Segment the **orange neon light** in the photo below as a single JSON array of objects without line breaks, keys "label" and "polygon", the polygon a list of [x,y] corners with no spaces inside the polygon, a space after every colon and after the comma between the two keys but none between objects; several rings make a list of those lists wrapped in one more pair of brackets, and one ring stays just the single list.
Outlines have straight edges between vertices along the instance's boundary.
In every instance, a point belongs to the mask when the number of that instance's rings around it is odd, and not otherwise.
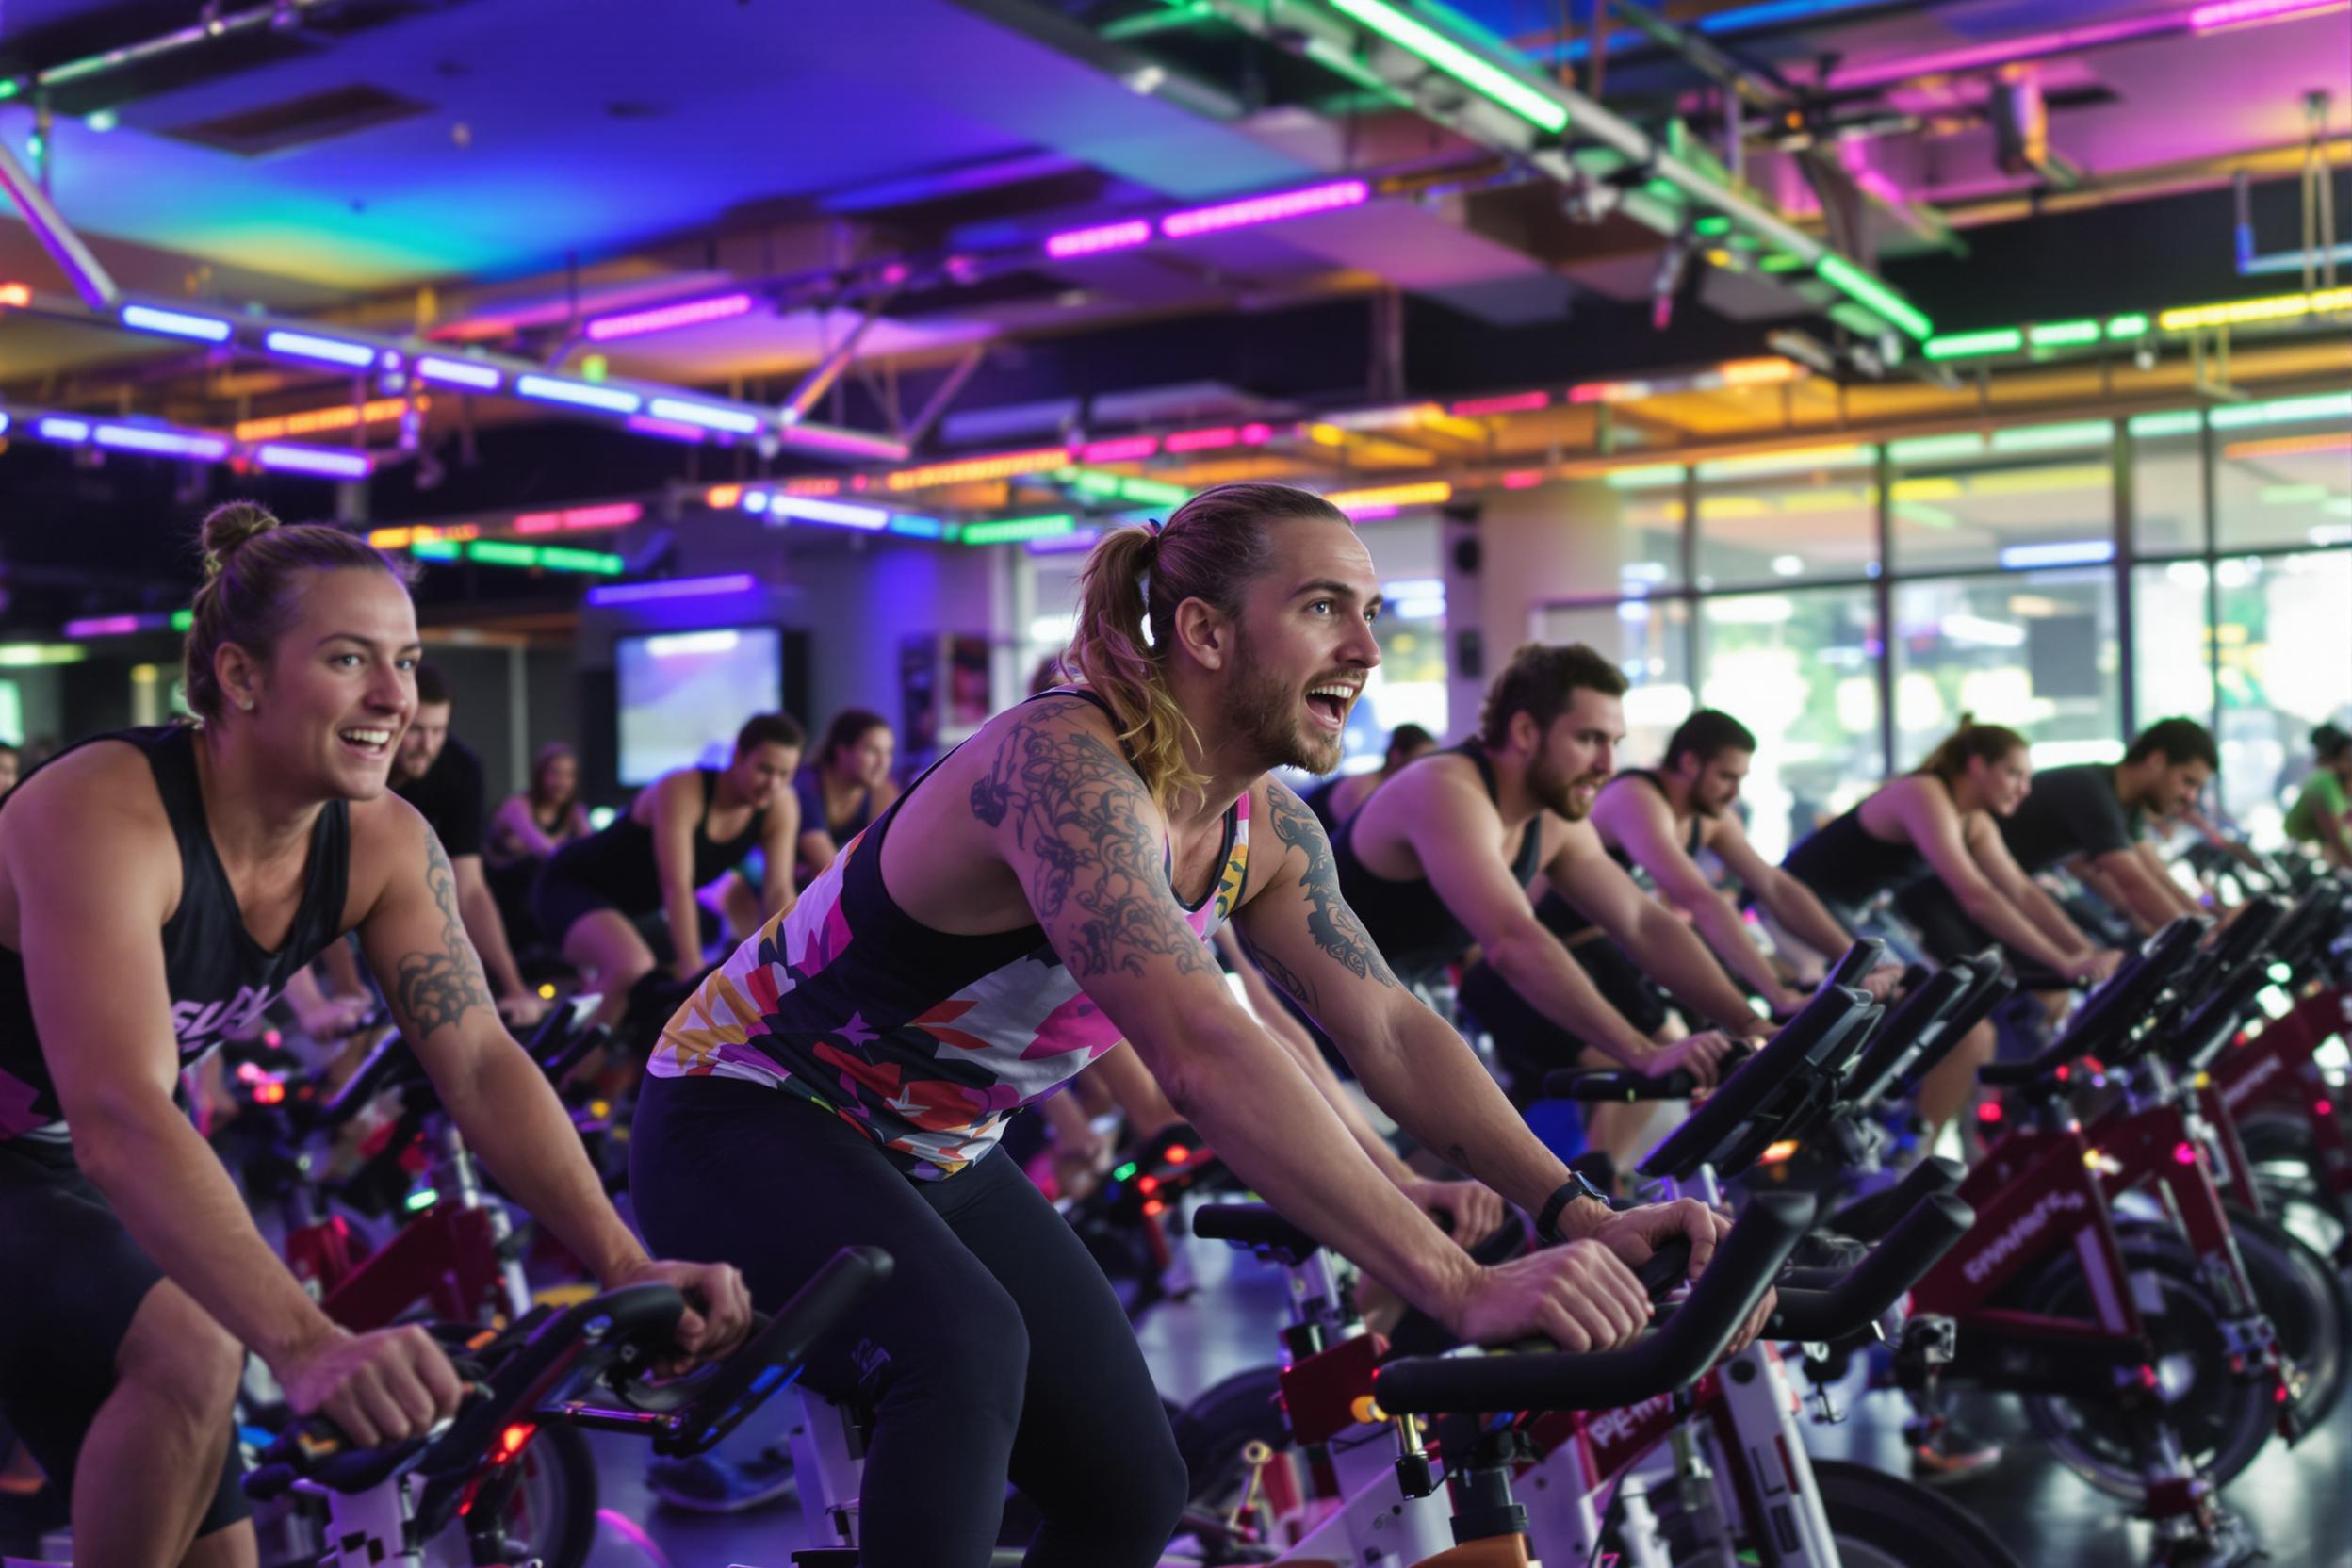
[{"label": "orange neon light", "polygon": [[28,286],[21,283],[11,283],[0,284],[0,306],[29,306],[31,296]]},{"label": "orange neon light", "polygon": [[1013,477],[1068,466],[1070,454],[1065,446],[923,466],[893,471],[883,480],[888,490],[898,491]]},{"label": "orange neon light", "polygon": [[[407,399],[394,398],[371,400],[358,406],[340,404],[285,416],[262,417],[238,422],[232,426],[232,433],[239,441],[263,441],[352,428],[357,425],[381,423],[400,417],[409,405]],[[430,400],[419,396],[416,405],[420,412],[430,408]]]},{"label": "orange neon light", "polygon": [[2337,432],[2299,436],[2273,438],[2231,443],[2223,449],[2224,457],[2234,460],[2352,451],[2352,433]]}]

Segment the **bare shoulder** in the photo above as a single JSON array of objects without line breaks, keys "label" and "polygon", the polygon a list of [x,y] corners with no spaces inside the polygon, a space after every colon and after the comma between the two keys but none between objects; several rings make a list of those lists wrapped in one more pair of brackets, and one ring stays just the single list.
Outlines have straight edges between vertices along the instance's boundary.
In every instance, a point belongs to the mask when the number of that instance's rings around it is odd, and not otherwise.
[{"label": "bare shoulder", "polygon": [[1450,750],[1424,758],[1406,766],[1367,799],[1359,812],[1366,826],[1391,828],[1426,820],[1434,812],[1446,825],[1478,826],[1500,822],[1476,764],[1467,757]]},{"label": "bare shoulder", "polygon": [[441,852],[438,841],[422,816],[409,801],[389,790],[374,799],[350,803],[351,851],[345,928],[356,927],[386,890],[405,880],[425,881]]},{"label": "bare shoulder", "polygon": [[94,858],[103,855],[122,867],[155,867],[158,877],[176,887],[178,863],[170,819],[145,755],[132,743],[101,743],[85,745],[43,767],[8,795],[6,811],[0,811],[0,847],[12,868],[24,855]]}]

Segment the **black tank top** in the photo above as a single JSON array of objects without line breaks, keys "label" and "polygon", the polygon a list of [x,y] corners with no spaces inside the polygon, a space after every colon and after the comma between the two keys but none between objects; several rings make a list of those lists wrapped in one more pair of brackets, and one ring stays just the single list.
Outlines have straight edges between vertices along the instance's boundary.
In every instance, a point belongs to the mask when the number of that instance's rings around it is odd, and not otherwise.
[{"label": "black tank top", "polygon": [[1859,804],[1798,843],[1784,859],[1784,868],[1823,900],[1852,910],[1869,904],[1880,894],[1895,892],[1933,873],[1927,861],[1910,842],[1891,842],[1874,836],[1862,825]]},{"label": "black tank top", "polygon": [[[104,740],[133,744],[145,754],[176,841],[182,871],[182,890],[176,908],[160,932],[173,1027],[183,1069],[224,1038],[253,1027],[294,975],[340,935],[351,858],[348,802],[327,802],[313,830],[299,906],[285,944],[274,952],[263,950],[249,931],[207,827],[194,752],[196,731],[188,726],[132,728],[89,739],[58,756]],[[66,1135],[31,1006],[20,953],[0,946],[0,1141],[22,1136],[61,1141]],[[38,916],[20,907],[20,921]]]},{"label": "black tank top", "polygon": [[[1354,824],[1362,820],[1361,810],[1348,818],[1332,841],[1341,894],[1363,923],[1391,968],[1410,984],[1431,981],[1474,945],[1471,933],[1435,893],[1426,878],[1397,881],[1377,875],[1363,866],[1353,847]],[[1514,882],[1524,887],[1535,874],[1541,843],[1541,814],[1526,825],[1511,868]],[[1450,749],[1475,762],[1491,801],[1499,799],[1494,767],[1477,741]]]},{"label": "black tank top", "polygon": [[1335,810],[1335,791],[1345,775],[1334,775],[1316,783],[1299,797],[1324,825],[1328,837],[1336,840],[1341,825]]},{"label": "black tank top", "polygon": [[[1598,928],[1569,901],[1548,887],[1536,903],[1537,919],[1563,940],[1578,938]],[[1606,851],[1646,893],[1655,893],[1657,885],[1646,870],[1621,847],[1603,839]],[[1655,770],[1634,769],[1620,774],[1618,777],[1643,780],[1672,806],[1672,799]],[[1687,854],[1695,858],[1703,847],[1700,819],[1693,813],[1684,847]]]},{"label": "black tank top", "polygon": [[[626,813],[596,833],[563,845],[550,859],[545,875],[561,878],[600,894],[629,915],[653,913],[663,905],[652,829]],[[710,839],[707,825],[717,776],[713,769],[697,769],[704,797],[693,836],[693,881],[698,889],[741,863],[764,838],[768,807],[755,811],[743,830],[724,841]]]}]

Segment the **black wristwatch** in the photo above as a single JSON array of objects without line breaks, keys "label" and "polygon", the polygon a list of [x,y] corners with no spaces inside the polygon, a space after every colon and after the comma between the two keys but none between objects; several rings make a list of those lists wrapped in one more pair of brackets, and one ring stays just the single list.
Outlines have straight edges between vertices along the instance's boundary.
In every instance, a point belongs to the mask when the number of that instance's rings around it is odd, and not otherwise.
[{"label": "black wristwatch", "polygon": [[1571,1180],[1560,1186],[1547,1200],[1537,1217],[1536,1228],[1538,1238],[1546,1245],[1557,1244],[1564,1239],[1557,1230],[1558,1222],[1568,1205],[1578,1199],[1590,1199],[1607,1210],[1612,1207],[1607,1194],[1581,1172],[1571,1168]]}]

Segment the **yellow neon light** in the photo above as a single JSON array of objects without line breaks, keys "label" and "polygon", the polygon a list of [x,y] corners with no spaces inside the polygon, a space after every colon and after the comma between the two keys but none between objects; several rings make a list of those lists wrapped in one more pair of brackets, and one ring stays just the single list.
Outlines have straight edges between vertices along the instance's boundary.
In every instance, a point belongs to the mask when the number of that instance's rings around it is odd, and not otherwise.
[{"label": "yellow neon light", "polygon": [[1442,503],[1451,498],[1452,485],[1445,481],[1331,493],[1325,498],[1344,511]]},{"label": "yellow neon light", "polygon": [[2164,311],[2158,316],[2158,325],[2166,332],[2193,331],[2202,328],[2286,319],[2310,315],[2352,309],[2352,286],[2324,291],[2278,296]]},{"label": "yellow neon light", "polygon": [[890,473],[883,481],[889,490],[899,491],[1006,478],[1069,466],[1070,454],[1065,447],[1057,447],[960,461],[922,466]]}]

